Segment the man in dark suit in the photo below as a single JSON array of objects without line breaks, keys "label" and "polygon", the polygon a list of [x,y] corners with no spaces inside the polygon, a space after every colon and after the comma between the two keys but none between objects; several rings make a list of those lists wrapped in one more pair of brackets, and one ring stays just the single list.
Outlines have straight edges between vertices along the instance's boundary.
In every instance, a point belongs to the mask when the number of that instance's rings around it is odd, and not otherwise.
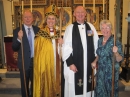
[{"label": "man in dark suit", "polygon": [[[39,28],[35,26],[32,25],[33,20],[33,16],[30,10],[25,10],[27,11],[24,11],[22,19],[23,21],[22,29],[19,28],[21,27],[16,28],[13,32],[13,38],[12,49],[17,52],[18,52],[18,67],[20,71],[21,88],[21,91],[22,97],[27,97],[26,94],[26,90],[27,92],[28,97],[32,97],[33,83],[33,62],[34,46],[34,39],[35,35],[39,30]],[[29,94],[29,82],[30,80],[31,82],[31,87],[30,85],[31,89],[30,90],[31,90]],[[29,41],[29,38],[27,38],[31,35],[31,39]],[[24,45],[22,46],[21,47],[21,42]],[[31,34],[29,35],[28,36],[29,31]],[[22,53],[23,55],[23,60],[22,57]],[[22,65],[24,65],[24,69],[23,67]],[[25,72],[25,76],[24,78],[24,74]],[[23,53],[21,52],[23,51]],[[23,50],[22,49],[23,47]]]}]

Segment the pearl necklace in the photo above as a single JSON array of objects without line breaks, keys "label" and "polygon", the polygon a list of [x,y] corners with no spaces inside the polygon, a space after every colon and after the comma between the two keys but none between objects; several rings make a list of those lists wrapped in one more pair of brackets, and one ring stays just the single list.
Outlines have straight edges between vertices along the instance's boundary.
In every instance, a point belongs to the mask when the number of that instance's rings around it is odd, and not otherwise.
[{"label": "pearl necklace", "polygon": [[103,42],[105,43],[106,42],[103,37]]}]

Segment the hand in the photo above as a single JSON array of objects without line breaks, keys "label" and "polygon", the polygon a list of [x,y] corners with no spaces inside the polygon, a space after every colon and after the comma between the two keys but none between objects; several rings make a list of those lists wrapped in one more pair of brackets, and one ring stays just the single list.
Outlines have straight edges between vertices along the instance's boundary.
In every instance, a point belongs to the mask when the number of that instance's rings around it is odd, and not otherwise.
[{"label": "hand", "polygon": [[18,33],[18,39],[21,40],[23,36],[23,31],[21,29]]},{"label": "hand", "polygon": [[58,42],[61,46],[63,44],[63,40],[64,39],[60,38],[59,37]]},{"label": "hand", "polygon": [[70,67],[70,71],[71,70],[75,73],[78,71],[75,65],[73,64],[68,67]]},{"label": "hand", "polygon": [[92,62],[91,65],[91,66],[94,70],[96,67],[96,62]]},{"label": "hand", "polygon": [[116,53],[117,53],[118,49],[118,47],[116,46],[113,47],[113,52]]}]

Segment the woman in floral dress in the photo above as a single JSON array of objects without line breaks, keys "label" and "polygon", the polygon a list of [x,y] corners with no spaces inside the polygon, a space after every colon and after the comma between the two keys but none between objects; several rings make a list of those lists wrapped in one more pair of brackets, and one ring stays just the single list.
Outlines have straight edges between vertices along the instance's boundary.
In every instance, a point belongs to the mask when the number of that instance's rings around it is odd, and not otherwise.
[{"label": "woman in floral dress", "polygon": [[114,63],[115,67],[114,88],[114,97],[118,97],[118,86],[119,70],[119,66],[120,68],[119,62],[123,60],[123,56],[122,47],[121,43],[117,40],[116,41],[116,46],[114,46],[114,38],[112,34],[112,25],[110,21],[108,20],[102,20],[100,23],[100,29],[103,35],[98,41],[98,48],[96,52],[97,53],[97,57],[96,58],[92,64],[92,68],[94,68],[95,70],[96,66],[97,62],[98,62],[96,78],[96,82],[95,93],[95,97],[111,97],[112,89],[112,72],[113,58],[113,54],[115,57],[115,65]]}]

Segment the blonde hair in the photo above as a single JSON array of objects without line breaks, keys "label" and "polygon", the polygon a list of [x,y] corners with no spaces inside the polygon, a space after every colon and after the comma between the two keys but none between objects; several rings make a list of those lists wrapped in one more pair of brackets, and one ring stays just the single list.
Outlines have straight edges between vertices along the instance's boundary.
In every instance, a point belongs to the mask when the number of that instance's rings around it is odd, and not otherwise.
[{"label": "blonde hair", "polygon": [[102,29],[102,25],[105,24],[112,30],[112,23],[108,20],[102,20],[100,23],[100,31]]},{"label": "blonde hair", "polygon": [[[46,15],[43,21],[43,29],[47,24],[47,20],[48,16],[49,16],[51,15],[47,15],[47,17]],[[52,16],[55,16],[56,23],[54,24],[57,25],[58,23],[58,18],[54,15]]]}]

